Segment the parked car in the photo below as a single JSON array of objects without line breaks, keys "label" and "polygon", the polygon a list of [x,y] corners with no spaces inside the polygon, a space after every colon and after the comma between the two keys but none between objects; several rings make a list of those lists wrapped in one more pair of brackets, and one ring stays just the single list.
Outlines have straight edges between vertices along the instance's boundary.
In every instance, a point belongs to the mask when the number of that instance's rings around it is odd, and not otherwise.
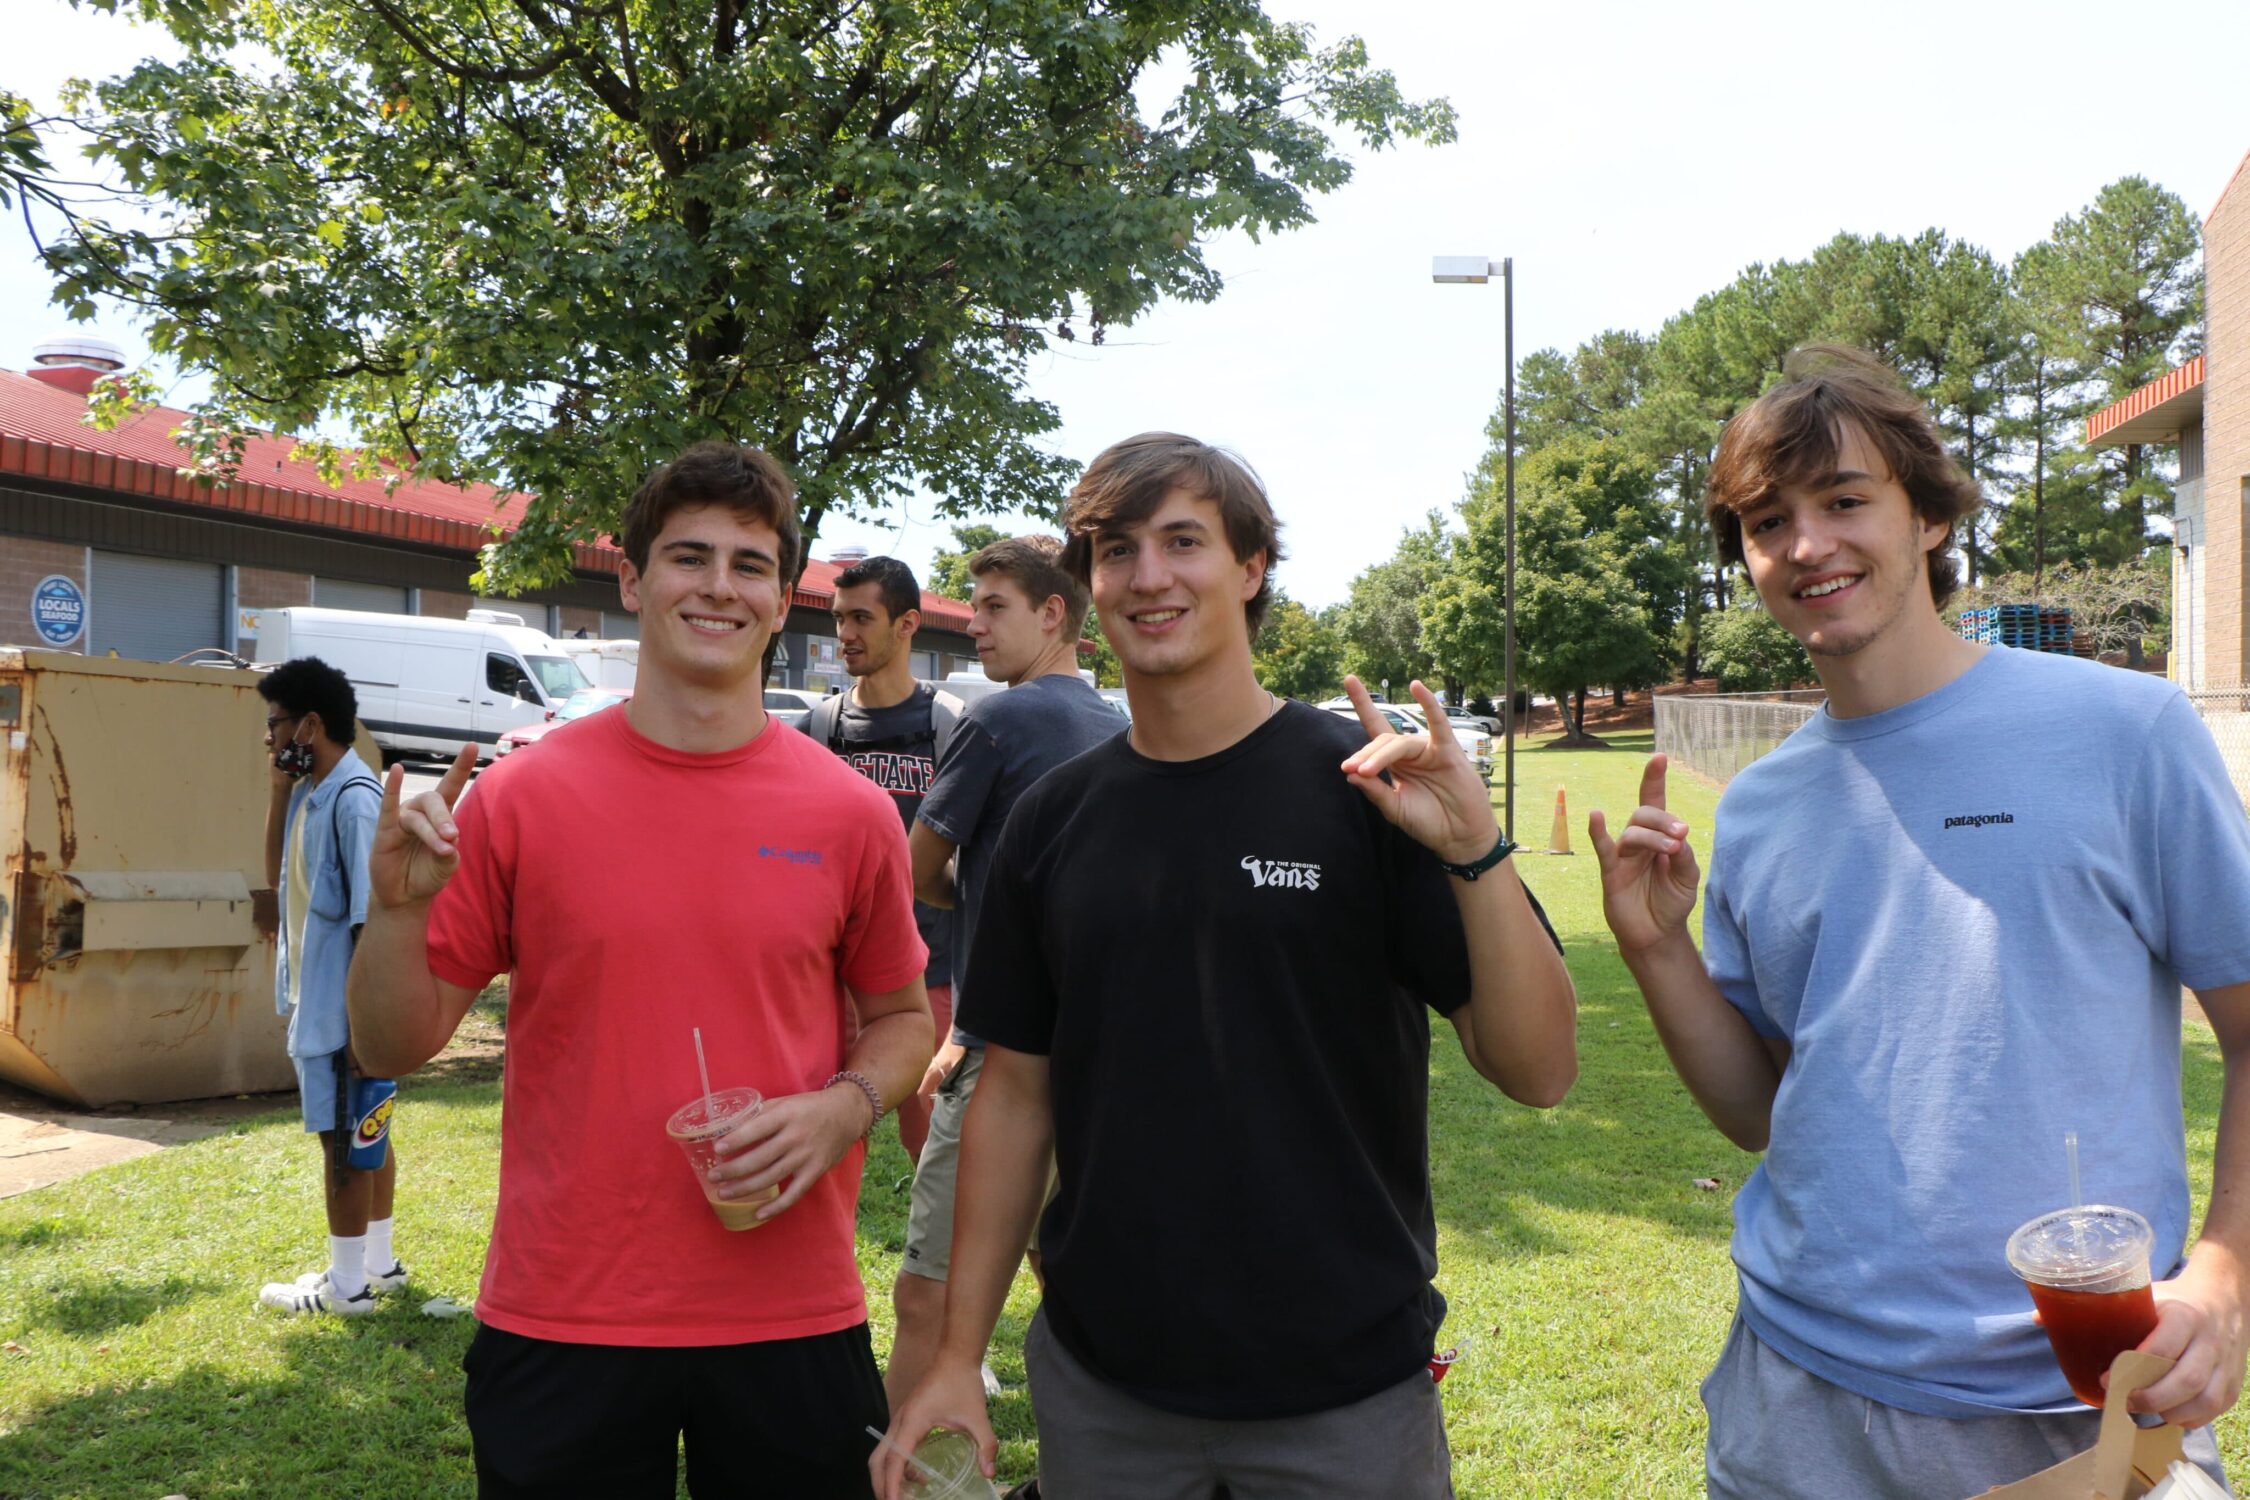
[{"label": "parked car", "polygon": [[635,685],[639,641],[632,639],[611,640],[599,639],[563,639],[557,643],[575,661],[591,683],[598,687],[630,689]]},{"label": "parked car", "polygon": [[353,685],[361,717],[387,761],[408,754],[452,755],[473,742],[481,759],[490,759],[502,733],[541,722],[590,681],[559,644],[510,612],[475,609],[464,620],[288,605],[255,611],[258,662],[277,663],[298,656],[317,656],[343,672]]},{"label": "parked car", "polygon": [[1097,688],[1097,694],[1112,706],[1129,724],[1132,719],[1126,689],[1119,688]]},{"label": "parked car", "polygon": [[822,695],[802,690],[769,687],[764,690],[763,705],[768,714],[786,727],[802,730],[809,719],[811,712],[821,700]]},{"label": "parked car", "polygon": [[630,699],[632,692],[629,688],[588,687],[575,692],[559,709],[551,711],[546,721],[513,729],[502,734],[495,750],[496,756],[505,756],[540,739],[558,725],[584,717]]}]

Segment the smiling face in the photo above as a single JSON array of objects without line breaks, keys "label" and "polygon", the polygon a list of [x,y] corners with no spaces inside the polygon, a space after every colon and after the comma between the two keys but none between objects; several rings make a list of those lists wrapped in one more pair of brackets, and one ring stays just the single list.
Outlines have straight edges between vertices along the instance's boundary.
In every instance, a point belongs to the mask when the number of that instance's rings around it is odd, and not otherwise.
[{"label": "smiling face", "polygon": [[1927,554],[1946,543],[1948,526],[1922,519],[1878,452],[1857,430],[1847,427],[1837,433],[1835,472],[1781,486],[1769,499],[1739,513],[1745,565],[1768,611],[1816,657],[1849,657],[1935,613]]},{"label": "smiling face", "polygon": [[729,506],[685,506],[671,513],[650,545],[645,572],[627,561],[620,568],[620,591],[625,607],[640,616],[640,667],[704,686],[728,686],[760,679],[764,652],[779,613],[781,541],[773,527]]},{"label": "smiling face", "polygon": [[1244,606],[1260,592],[1266,563],[1262,555],[1237,560],[1228,543],[1218,503],[1184,489],[1173,489],[1144,521],[1095,532],[1091,545],[1090,580],[1094,603],[1106,636],[1124,668],[1143,677],[1185,674],[1234,653],[1249,657],[1249,629]]},{"label": "smiling face", "polygon": [[883,601],[881,585],[873,581],[836,589],[831,612],[845,670],[855,678],[882,672],[907,648],[917,622],[911,618],[893,619]]}]

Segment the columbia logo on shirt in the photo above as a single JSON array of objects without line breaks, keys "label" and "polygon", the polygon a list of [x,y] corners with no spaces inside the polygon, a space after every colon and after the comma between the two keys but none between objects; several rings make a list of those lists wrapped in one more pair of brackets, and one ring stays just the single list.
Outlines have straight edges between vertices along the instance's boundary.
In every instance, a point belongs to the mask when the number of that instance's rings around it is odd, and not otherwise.
[{"label": "columbia logo on shirt", "polygon": [[2015,820],[2012,813],[2001,812],[1986,814],[1950,816],[1944,820],[1943,828],[1948,830],[1961,827],[1978,828],[1990,825],[2012,824]]},{"label": "columbia logo on shirt", "polygon": [[793,850],[772,846],[762,845],[757,849],[758,857],[783,860],[792,864],[821,865],[822,859],[821,851],[810,849]]},{"label": "columbia logo on shirt", "polygon": [[1240,862],[1240,867],[1249,873],[1255,887],[1284,887],[1307,890],[1317,890],[1322,872],[1318,864],[1290,861],[1276,861],[1262,860],[1254,856],[1245,856]]}]

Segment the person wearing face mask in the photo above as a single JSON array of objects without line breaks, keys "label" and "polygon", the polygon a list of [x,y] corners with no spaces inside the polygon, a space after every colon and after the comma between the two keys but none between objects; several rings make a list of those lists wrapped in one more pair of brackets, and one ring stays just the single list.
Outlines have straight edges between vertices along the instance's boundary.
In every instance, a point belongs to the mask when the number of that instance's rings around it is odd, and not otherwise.
[{"label": "person wearing face mask", "polygon": [[[376,1293],[397,1290],[408,1278],[391,1244],[397,1163],[387,1141],[388,1099],[375,1107],[364,1127],[353,1101],[388,1092],[356,1077],[351,1058],[345,990],[350,958],[367,913],[369,852],[382,799],[382,785],[351,747],[356,733],[356,695],[343,673],[314,656],[284,662],[257,684],[266,706],[265,743],[274,770],[266,823],[266,881],[278,893],[281,919],[275,971],[276,1008],[289,1017],[289,1051],[298,1076],[304,1128],[321,1139],[330,1256],[326,1269],[262,1287],[260,1304],[293,1314],[360,1315],[373,1309]],[[380,1165],[357,1164],[380,1152]]]}]

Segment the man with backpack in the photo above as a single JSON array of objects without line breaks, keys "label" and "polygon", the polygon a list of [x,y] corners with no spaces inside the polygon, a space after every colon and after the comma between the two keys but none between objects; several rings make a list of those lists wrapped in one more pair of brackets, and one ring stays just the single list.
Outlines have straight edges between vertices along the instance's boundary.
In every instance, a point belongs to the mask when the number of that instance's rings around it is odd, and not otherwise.
[{"label": "man with backpack", "polygon": [[[891,797],[910,831],[961,713],[960,700],[913,678],[910,645],[920,623],[921,590],[912,569],[898,559],[883,556],[864,559],[837,574],[831,608],[840,651],[853,686],[818,703],[804,725],[806,733]],[[950,1027],[955,912],[916,902],[916,925],[930,953],[925,983],[939,1037]],[[933,1071],[919,1091],[897,1109],[900,1140],[910,1158],[919,1158],[928,1134],[937,1076]]]},{"label": "man with backpack", "polygon": [[[327,1269],[263,1287],[260,1303],[293,1314],[360,1315],[372,1310],[376,1294],[403,1287],[407,1274],[391,1247],[397,1158],[388,1149],[388,1087],[355,1077],[345,1000],[348,968],[368,907],[368,855],[382,798],[381,784],[352,748],[356,732],[356,695],[344,673],[313,656],[285,662],[258,682],[266,706],[265,743],[274,772],[266,823],[265,873],[282,909],[275,973],[276,1008],[289,1017],[288,1048],[298,1075],[304,1127],[323,1142],[330,1257]],[[352,1151],[362,1112],[352,1107],[355,1088],[370,1101],[367,1149]],[[352,1162],[379,1153],[381,1163],[369,1169]]]}]

